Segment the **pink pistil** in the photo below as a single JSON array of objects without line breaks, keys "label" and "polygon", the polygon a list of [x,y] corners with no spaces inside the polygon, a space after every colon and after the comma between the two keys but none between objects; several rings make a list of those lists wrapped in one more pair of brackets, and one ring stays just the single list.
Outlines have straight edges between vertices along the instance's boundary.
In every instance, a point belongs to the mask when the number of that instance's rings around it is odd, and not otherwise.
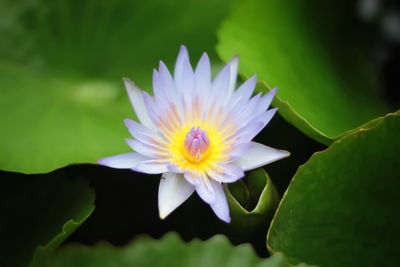
[{"label": "pink pistil", "polygon": [[206,131],[197,126],[198,127],[192,127],[190,131],[186,134],[186,137],[184,142],[184,146],[189,155],[197,162],[200,161],[205,152],[209,148],[210,142]]}]

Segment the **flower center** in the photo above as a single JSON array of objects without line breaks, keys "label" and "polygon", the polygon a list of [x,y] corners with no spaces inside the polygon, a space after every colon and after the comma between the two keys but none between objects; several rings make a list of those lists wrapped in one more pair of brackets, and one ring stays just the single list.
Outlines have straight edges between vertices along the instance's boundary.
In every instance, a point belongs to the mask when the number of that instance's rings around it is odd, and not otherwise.
[{"label": "flower center", "polygon": [[205,158],[208,153],[207,153],[210,146],[210,141],[209,139],[206,131],[197,126],[198,127],[192,127],[191,129],[186,135],[184,142],[185,153],[184,154],[186,159],[191,162],[196,163],[200,162],[201,161]]}]

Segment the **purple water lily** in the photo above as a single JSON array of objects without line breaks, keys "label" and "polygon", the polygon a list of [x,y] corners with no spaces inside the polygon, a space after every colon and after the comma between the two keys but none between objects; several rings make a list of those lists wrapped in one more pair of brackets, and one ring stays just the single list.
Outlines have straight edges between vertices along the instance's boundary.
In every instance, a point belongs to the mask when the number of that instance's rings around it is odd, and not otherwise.
[{"label": "purple water lily", "polygon": [[195,191],[209,205],[220,219],[226,222],[230,222],[229,209],[222,185],[222,183],[232,183],[243,177],[245,171],[253,169],[288,156],[289,152],[276,149],[251,141],[268,123],[278,108],[267,110],[276,92],[276,88],[264,95],[260,93],[252,97],[256,82],[256,76],[251,77],[235,90],[238,66],[238,58],[234,57],[220,72],[215,79],[211,81],[210,64],[207,54],[203,54],[194,71],[189,61],[187,49],[182,45],[178,56],[173,77],[163,62],[160,62],[159,69],[154,71],[153,76],[154,97],[136,87],[134,83],[125,78],[124,82],[132,105],[140,123],[127,119],[123,121],[134,139],[126,139],[127,144],[135,151],[100,159],[99,164],[115,168],[129,169],[150,174],[162,174],[158,196],[159,213],[161,218],[165,218],[180,205]]}]

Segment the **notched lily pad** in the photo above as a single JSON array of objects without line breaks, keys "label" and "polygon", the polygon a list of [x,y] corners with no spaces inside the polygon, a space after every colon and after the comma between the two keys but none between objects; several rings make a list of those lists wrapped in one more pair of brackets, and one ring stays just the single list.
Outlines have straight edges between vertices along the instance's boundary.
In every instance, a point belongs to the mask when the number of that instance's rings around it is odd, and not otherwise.
[{"label": "notched lily pad", "polygon": [[[234,267],[278,267],[290,266],[285,257],[282,253],[278,253],[267,259],[262,259],[257,257],[250,245],[246,244],[235,247],[230,244],[226,237],[218,235],[206,241],[194,240],[188,243],[186,243],[173,233],[169,233],[160,240],[154,240],[146,237],[138,238],[130,244],[121,248],[113,246],[107,243],[100,243],[93,247],[89,247],[80,245],[70,245],[61,249],[55,253],[44,262],[40,263],[39,267],[61,267],[65,266],[86,267],[118,266],[122,267],[126,266],[183,267],[221,267],[225,266]],[[303,263],[301,266],[308,266]]]},{"label": "notched lily pad", "polygon": [[278,193],[269,176],[264,169],[260,168],[250,172],[246,178],[240,180],[233,184],[225,185],[225,190],[231,213],[232,225],[247,229],[246,232],[250,229],[256,229],[262,223],[264,227],[267,221],[272,218],[273,213],[278,205],[280,198]]}]

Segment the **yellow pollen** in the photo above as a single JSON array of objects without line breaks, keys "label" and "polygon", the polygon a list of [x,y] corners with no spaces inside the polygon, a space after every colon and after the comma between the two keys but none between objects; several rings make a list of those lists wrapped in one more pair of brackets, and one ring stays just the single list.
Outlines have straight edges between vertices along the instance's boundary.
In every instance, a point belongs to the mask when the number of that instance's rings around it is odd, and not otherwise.
[{"label": "yellow pollen", "polygon": [[173,162],[178,169],[199,172],[203,172],[205,171],[216,162],[224,161],[228,159],[227,153],[231,150],[231,146],[225,142],[223,137],[217,129],[208,124],[202,123],[192,125],[185,125],[180,127],[174,131],[169,139],[169,144],[168,149],[171,155],[170,161]]}]

